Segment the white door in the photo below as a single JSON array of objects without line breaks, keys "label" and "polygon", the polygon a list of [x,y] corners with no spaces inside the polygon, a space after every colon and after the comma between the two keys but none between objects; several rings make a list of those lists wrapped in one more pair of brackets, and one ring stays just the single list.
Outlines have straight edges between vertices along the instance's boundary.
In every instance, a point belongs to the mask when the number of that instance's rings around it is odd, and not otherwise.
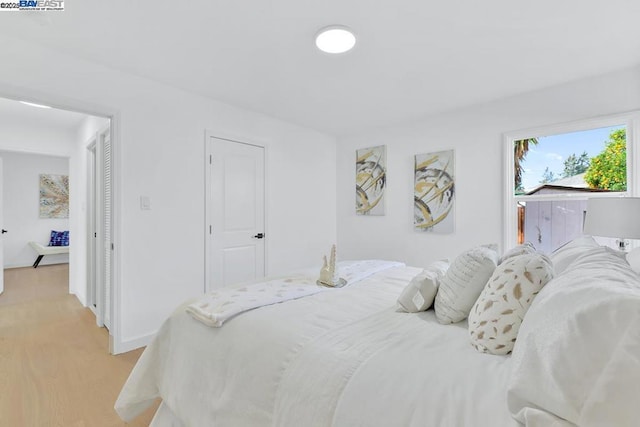
[{"label": "white door", "polygon": [[112,247],[111,194],[111,145],[109,128],[96,135],[95,144],[88,144],[89,151],[88,172],[90,176],[88,185],[89,189],[88,199],[92,205],[88,212],[89,247],[88,256],[88,290],[89,304],[94,303],[97,325],[109,329],[111,328],[111,303]]},{"label": "white door", "polygon": [[102,231],[101,235],[102,241],[102,279],[101,283],[102,301],[102,312],[104,325],[107,329],[111,329],[111,284],[112,266],[111,262],[112,250],[111,198],[111,143],[109,129],[101,133],[99,140],[102,152],[102,185],[101,192],[102,200],[101,223]]},{"label": "white door", "polygon": [[263,277],[265,273],[265,222],[264,147],[212,137],[208,137],[207,146],[208,161],[207,204],[207,275],[206,292],[231,284]]},{"label": "white door", "polygon": [[98,251],[97,246],[98,232],[97,225],[97,206],[96,195],[98,191],[96,186],[98,181],[96,178],[97,169],[96,158],[96,151],[98,136],[96,135],[87,146],[87,198],[88,202],[87,215],[87,294],[89,308],[93,311],[96,316],[96,322],[99,327],[104,326],[101,301],[98,297],[100,295],[98,285],[100,279],[97,258]]},{"label": "white door", "polygon": [[2,227],[4,227],[3,218],[3,168],[2,158],[0,158],[0,228],[2,228],[0,236],[0,295],[4,290],[4,262],[3,255],[4,239],[4,235],[7,231]]}]

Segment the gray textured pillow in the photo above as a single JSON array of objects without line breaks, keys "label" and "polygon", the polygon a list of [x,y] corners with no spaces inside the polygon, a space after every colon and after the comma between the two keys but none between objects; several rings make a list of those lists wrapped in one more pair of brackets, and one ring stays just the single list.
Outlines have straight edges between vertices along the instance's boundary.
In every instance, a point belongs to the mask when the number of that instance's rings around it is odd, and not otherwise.
[{"label": "gray textured pillow", "polygon": [[471,249],[461,254],[454,260],[441,282],[435,301],[435,312],[437,320],[443,324],[457,323],[465,319],[491,276],[496,267],[498,259],[497,253],[492,247],[480,246]]},{"label": "gray textured pillow", "polygon": [[524,317],[534,298],[542,288],[553,276],[553,267],[550,259],[545,255],[537,253],[511,257],[497,267],[469,314],[469,329],[472,345],[480,352],[503,355],[510,353],[513,349],[520,326]]},{"label": "gray textured pillow", "polygon": [[531,254],[536,253],[536,250],[532,243],[526,241],[526,243],[518,245],[505,252],[500,259],[498,265],[499,265],[508,259],[517,256],[527,254]]},{"label": "gray textured pillow", "polygon": [[411,280],[411,281],[405,288],[398,299],[398,303],[404,311],[413,313],[427,310],[433,303],[441,280],[449,267],[449,260],[437,261],[431,264],[419,274]]}]

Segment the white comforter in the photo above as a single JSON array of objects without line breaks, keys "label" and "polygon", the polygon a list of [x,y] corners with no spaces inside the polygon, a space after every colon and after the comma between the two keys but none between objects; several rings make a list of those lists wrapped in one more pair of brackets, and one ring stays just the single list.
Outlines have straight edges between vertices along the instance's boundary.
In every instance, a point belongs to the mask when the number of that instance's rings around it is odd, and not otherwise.
[{"label": "white comforter", "polygon": [[477,353],[469,343],[466,324],[442,326],[436,322],[432,310],[414,315],[397,311],[396,300],[404,286],[422,270],[409,267],[397,267],[377,274],[351,286],[253,310],[231,320],[221,328],[210,328],[190,317],[182,306],[165,322],[154,341],[144,352],[116,402],[116,409],[123,419],[130,420],[149,406],[158,395],[184,426],[503,426],[520,425],[510,417],[506,401],[506,386],[509,376],[510,358]]}]

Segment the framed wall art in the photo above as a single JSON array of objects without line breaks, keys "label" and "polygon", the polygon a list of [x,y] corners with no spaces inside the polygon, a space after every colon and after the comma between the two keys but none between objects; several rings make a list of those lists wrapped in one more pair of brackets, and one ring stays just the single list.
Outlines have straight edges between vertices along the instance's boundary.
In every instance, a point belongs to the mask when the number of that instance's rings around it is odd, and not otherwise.
[{"label": "framed wall art", "polygon": [[69,218],[69,179],[68,175],[63,175],[41,174],[39,192],[40,196],[39,205],[39,218]]},{"label": "framed wall art", "polygon": [[414,228],[419,231],[441,233],[452,233],[454,229],[455,183],[454,150],[436,152],[415,155],[414,180]]},{"label": "framed wall art", "polygon": [[384,215],[385,211],[385,202],[384,197],[386,186],[386,145],[360,149],[356,150],[356,213],[359,215]]}]

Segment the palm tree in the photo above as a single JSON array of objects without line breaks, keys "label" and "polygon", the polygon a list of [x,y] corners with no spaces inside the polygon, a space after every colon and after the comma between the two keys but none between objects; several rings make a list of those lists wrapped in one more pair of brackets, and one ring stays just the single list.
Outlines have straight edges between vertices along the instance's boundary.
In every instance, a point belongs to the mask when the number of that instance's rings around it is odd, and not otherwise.
[{"label": "palm tree", "polygon": [[515,190],[522,190],[522,174],[523,170],[522,163],[527,154],[529,150],[529,145],[538,145],[538,138],[526,138],[528,139],[516,140],[514,142],[514,162]]}]

